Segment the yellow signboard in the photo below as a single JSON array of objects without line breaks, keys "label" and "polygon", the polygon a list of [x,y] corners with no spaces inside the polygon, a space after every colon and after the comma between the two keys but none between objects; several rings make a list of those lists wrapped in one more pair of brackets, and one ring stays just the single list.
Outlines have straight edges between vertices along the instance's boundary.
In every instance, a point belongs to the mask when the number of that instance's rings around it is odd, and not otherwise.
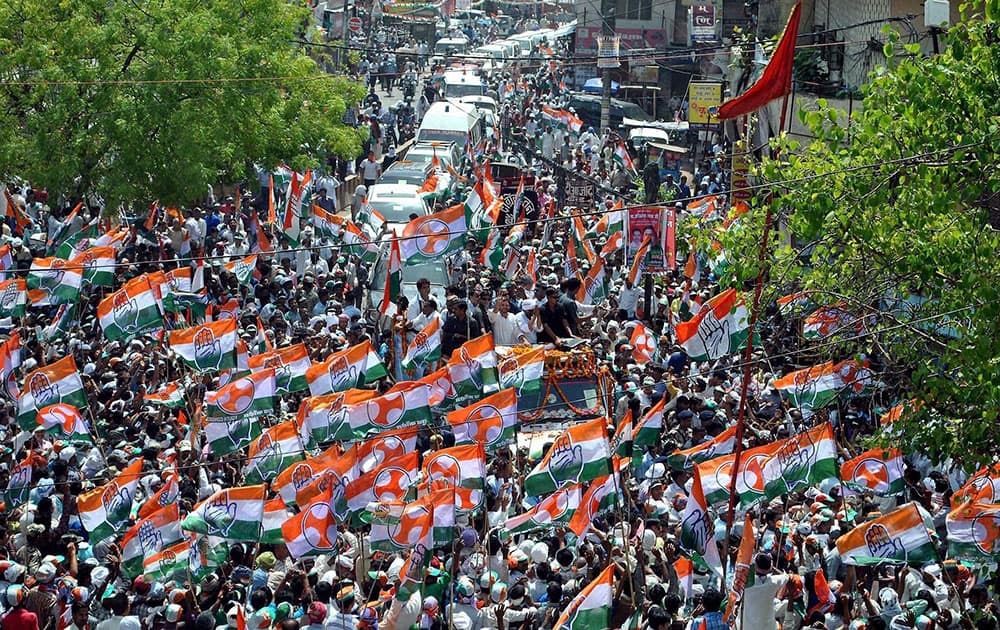
[{"label": "yellow signboard", "polygon": [[722,84],[718,82],[693,82],[689,82],[688,119],[690,130],[701,130],[713,128],[720,123],[716,116],[718,108],[721,104],[722,90]]}]

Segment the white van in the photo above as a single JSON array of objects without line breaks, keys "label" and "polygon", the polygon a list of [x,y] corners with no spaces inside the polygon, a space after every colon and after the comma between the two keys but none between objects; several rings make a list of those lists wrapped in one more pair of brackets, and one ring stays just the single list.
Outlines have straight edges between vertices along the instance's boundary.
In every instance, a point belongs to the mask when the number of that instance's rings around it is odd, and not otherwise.
[{"label": "white van", "polygon": [[443,55],[454,54],[458,55],[467,53],[469,41],[464,38],[444,38],[436,41],[433,51],[435,55]]},{"label": "white van", "polygon": [[472,72],[464,71],[446,71],[443,76],[442,81],[442,93],[445,98],[459,98],[467,96],[480,96],[486,93],[486,86],[478,75]]},{"label": "white van", "polygon": [[470,9],[457,11],[449,17],[452,27],[458,27],[463,29],[475,24],[478,20],[486,18],[486,14],[483,10]]},{"label": "white van", "polygon": [[472,148],[477,148],[483,141],[483,127],[480,123],[480,117],[474,107],[451,101],[439,101],[432,104],[425,115],[417,132],[416,143],[428,143],[432,142],[447,143],[455,143],[463,152],[471,141]]}]

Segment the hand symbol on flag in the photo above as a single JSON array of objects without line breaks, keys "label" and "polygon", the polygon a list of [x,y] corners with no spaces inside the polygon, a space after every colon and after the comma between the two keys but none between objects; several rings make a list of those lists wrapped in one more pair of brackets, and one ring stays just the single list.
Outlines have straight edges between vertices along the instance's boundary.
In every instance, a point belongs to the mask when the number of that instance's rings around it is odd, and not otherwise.
[{"label": "hand symbol on flag", "polygon": [[216,338],[214,333],[208,328],[204,328],[195,335],[193,342],[194,347],[195,361],[198,366],[204,369],[213,367],[217,368],[222,354],[221,341]]},{"label": "hand symbol on flag", "polygon": [[552,452],[549,463],[549,473],[556,487],[561,487],[568,482],[575,482],[581,473],[584,465],[582,449],[581,445],[574,445],[567,435],[563,435],[552,445]]},{"label": "hand symbol on flag", "polygon": [[235,521],[237,509],[237,504],[227,501],[225,496],[219,496],[206,505],[204,511],[204,519],[207,525],[210,535],[221,535],[224,537],[228,536],[228,532]]},{"label": "hand symbol on flag", "polygon": [[730,323],[728,319],[720,321],[716,318],[712,312],[708,312],[698,327],[698,334],[701,339],[704,346],[706,355],[710,359],[719,358],[729,353],[730,327]]}]

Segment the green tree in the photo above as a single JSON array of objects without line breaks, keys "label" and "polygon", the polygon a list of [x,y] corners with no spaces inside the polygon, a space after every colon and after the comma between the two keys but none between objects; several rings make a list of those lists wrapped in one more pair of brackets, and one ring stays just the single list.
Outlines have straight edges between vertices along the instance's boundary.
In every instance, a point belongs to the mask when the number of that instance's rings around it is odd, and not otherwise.
[{"label": "green tree", "polygon": [[[997,423],[1000,406],[1000,232],[1000,172],[997,168],[1000,133],[1000,51],[997,22],[966,11],[966,17],[947,34],[948,50],[939,56],[923,56],[915,45],[901,46],[891,31],[886,46],[887,67],[878,69],[865,89],[863,112],[855,114],[847,127],[836,124],[846,115],[821,101],[818,111],[798,112],[819,139],[803,146],[785,136],[774,143],[782,149],[780,158],[760,165],[759,182],[775,182],[772,201],[778,224],[793,236],[792,247],[773,237],[765,268],[767,281],[763,304],[797,288],[811,290],[818,305],[844,301],[865,328],[861,333],[853,324],[829,340],[816,344],[797,360],[801,365],[864,354],[875,359],[878,377],[885,382],[883,406],[915,397],[920,409],[903,417],[900,438],[891,441],[941,461],[949,456],[968,468],[992,459],[1000,452],[1000,432]],[[739,230],[729,230],[722,238],[733,264],[731,281],[741,283],[756,277],[763,209],[757,208]]]},{"label": "green tree", "polygon": [[346,108],[363,97],[363,89],[350,79],[322,74],[315,61],[293,42],[309,31],[309,9],[283,0],[53,0],[11,0],[0,7],[0,177],[21,176],[58,194],[99,193],[110,207],[159,199],[162,203],[179,204],[203,197],[211,184],[246,177],[253,162],[272,166],[281,160],[298,169],[318,165],[330,154],[352,157],[360,152],[362,134],[340,123]]}]

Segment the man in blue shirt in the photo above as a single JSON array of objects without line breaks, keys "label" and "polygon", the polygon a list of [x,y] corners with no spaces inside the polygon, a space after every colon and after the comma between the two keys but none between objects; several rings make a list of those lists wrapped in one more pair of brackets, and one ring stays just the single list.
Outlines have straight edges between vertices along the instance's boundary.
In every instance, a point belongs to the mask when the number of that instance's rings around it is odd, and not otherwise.
[{"label": "man in blue shirt", "polygon": [[719,610],[724,600],[722,593],[715,588],[706,589],[702,597],[702,608],[703,612],[700,618],[694,619],[690,627],[702,630],[729,630],[729,626],[723,620],[723,613]]}]

